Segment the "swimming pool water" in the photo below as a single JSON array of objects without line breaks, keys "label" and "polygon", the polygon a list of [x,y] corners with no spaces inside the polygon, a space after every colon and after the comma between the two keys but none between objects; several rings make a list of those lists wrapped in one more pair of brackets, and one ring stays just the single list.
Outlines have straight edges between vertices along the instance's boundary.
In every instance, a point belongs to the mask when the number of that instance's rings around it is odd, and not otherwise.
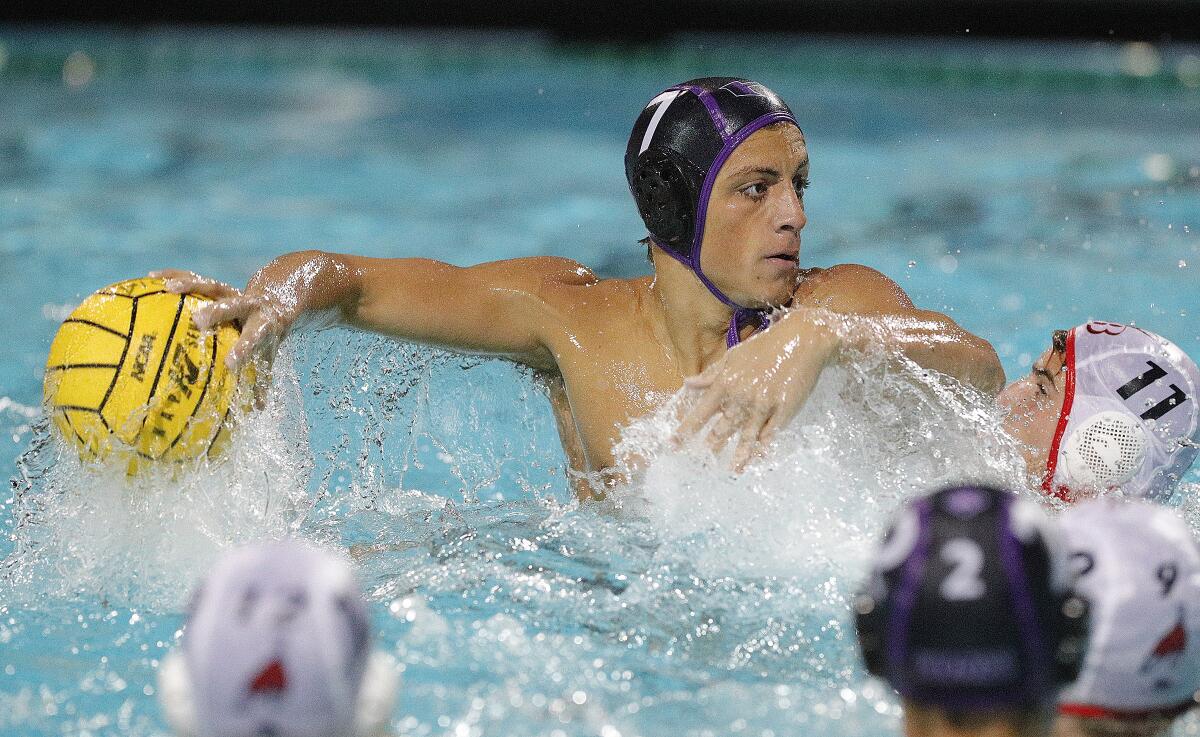
[{"label": "swimming pool water", "polygon": [[882,515],[915,488],[965,471],[1004,476],[1003,450],[962,439],[988,422],[970,403],[910,415],[923,398],[872,395],[874,415],[836,411],[840,400],[864,398],[831,376],[775,466],[732,481],[703,459],[667,453],[652,465],[640,501],[616,509],[572,506],[549,410],[529,375],[507,366],[329,330],[292,340],[271,409],[232,456],[239,469],[210,469],[191,481],[130,492],[60,461],[39,422],[41,367],[58,320],[90,290],[158,267],[186,267],[240,284],[275,254],[310,247],[392,256],[433,256],[459,265],[531,254],[566,254],[610,276],[647,269],[621,167],[626,131],[643,102],[666,85],[699,75],[738,74],[761,79],[789,101],[805,129],[813,162],[802,258],[810,266],[859,261],[892,275],[920,305],[943,310],[996,345],[1011,379],[1024,372],[1055,329],[1093,318],[1139,323],[1199,356],[1200,49],[1124,46],[690,36],[659,47],[565,47],[534,35],[365,34],[316,31],[0,31],[0,272],[5,278],[0,326],[0,459],[14,480],[0,512],[6,522],[0,585],[0,735],[164,733],[153,696],[155,663],[176,638],[187,588],[224,547],[261,535],[296,533],[347,550],[360,565],[383,645],[405,664],[404,688],[393,724],[400,735],[704,735],[883,734],[894,730],[895,706],[878,686],[863,682],[845,629],[844,600]]}]

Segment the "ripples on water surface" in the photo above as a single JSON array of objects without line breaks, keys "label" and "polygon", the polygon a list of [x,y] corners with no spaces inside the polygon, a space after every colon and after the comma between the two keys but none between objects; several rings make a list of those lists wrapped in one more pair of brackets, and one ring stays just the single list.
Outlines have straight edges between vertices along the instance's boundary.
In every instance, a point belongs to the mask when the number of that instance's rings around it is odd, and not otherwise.
[{"label": "ripples on water surface", "polygon": [[[998,345],[1010,377],[1025,370],[1052,330],[1093,317],[1140,322],[1200,355],[1194,270],[1200,164],[1194,146],[1200,104],[1186,74],[1188,50],[1167,50],[1147,76],[1123,48],[880,45],[782,40],[779,46],[700,38],[651,57],[636,51],[562,49],[530,37],[445,45],[423,37],[207,36],[79,36],[0,32],[8,67],[0,69],[0,264],[17,278],[6,292],[0,336],[16,348],[0,369],[0,443],[12,477],[0,596],[0,734],[161,734],[152,688],[155,663],[176,638],[185,592],[222,550],[243,539],[297,533],[344,551],[360,565],[382,642],[406,667],[395,727],[406,735],[876,735],[896,732],[895,702],[861,678],[848,632],[845,603],[882,521],[902,497],[966,475],[1013,481],[1015,464],[986,406],[927,380],[873,365],[829,373],[769,461],[734,480],[706,453],[663,449],[669,415],[648,418],[630,431],[627,448],[652,459],[640,481],[601,506],[572,504],[548,407],[531,377],[501,362],[467,359],[335,330],[290,340],[268,408],[248,421],[228,461],[176,483],[133,490],[82,469],[48,439],[37,403],[41,362],[63,308],[98,286],[163,265],[185,266],[238,282],[281,250],[317,245],[381,255],[436,255],[458,264],[531,253],[567,253],[610,274],[638,272],[637,225],[619,169],[627,126],[646,97],[672,81],[729,69],[765,80],[793,102],[815,157],[804,258],[814,265],[856,259],[894,275],[921,304],[944,309]],[[84,49],[93,71],[76,56],[64,86],[63,59]]]}]

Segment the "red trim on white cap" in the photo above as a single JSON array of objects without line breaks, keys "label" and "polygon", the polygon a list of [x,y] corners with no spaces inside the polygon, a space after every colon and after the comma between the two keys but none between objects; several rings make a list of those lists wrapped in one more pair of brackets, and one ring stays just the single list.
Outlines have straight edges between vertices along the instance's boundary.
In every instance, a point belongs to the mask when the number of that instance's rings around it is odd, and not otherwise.
[{"label": "red trim on white cap", "polygon": [[1075,327],[1068,334],[1062,370],[1065,376],[1064,399],[1057,426],[1048,455],[1045,475],[1043,479],[1042,488],[1046,493],[1066,502],[1073,501],[1069,488],[1061,485],[1057,487],[1052,485],[1057,466],[1060,445],[1069,421],[1075,393]]},{"label": "red trim on white cap", "polygon": [[1129,711],[1121,711],[1093,705],[1070,703],[1063,703],[1058,706],[1058,712],[1063,715],[1087,719],[1110,719],[1134,721],[1158,717],[1166,719],[1174,719],[1197,705],[1196,700],[1188,700],[1180,704],[1145,710]]}]

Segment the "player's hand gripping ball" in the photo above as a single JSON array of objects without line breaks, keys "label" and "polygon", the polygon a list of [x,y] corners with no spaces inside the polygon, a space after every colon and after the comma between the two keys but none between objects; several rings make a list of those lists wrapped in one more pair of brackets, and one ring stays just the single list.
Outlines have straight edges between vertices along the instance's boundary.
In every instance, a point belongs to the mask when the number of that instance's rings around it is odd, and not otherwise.
[{"label": "player's hand gripping ball", "polygon": [[[89,296],[62,324],[52,343],[45,371],[43,399],[56,427],[67,440],[77,446],[84,460],[117,460],[126,464],[130,474],[148,466],[183,463],[217,454],[228,441],[232,414],[250,406],[241,398],[251,392],[238,392],[239,376],[226,368],[224,358],[240,334],[234,326],[224,325],[203,334],[192,321],[191,314],[207,297],[168,293],[161,278],[138,278],[111,285]],[[254,377],[246,375],[248,387]]]}]

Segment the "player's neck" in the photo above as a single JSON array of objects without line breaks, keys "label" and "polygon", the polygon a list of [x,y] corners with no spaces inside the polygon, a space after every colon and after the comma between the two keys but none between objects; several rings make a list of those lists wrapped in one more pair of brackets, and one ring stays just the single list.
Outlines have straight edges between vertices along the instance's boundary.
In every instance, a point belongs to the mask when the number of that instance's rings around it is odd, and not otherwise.
[{"label": "player's neck", "polygon": [[1050,733],[1048,722],[1044,723],[1042,719],[1023,719],[1014,713],[1003,715],[999,713],[990,718],[980,715],[973,719],[968,719],[962,724],[954,724],[936,709],[909,704],[905,704],[904,731],[905,737],[1042,737]]},{"label": "player's neck", "polygon": [[1150,722],[1136,722],[1128,724],[1128,729],[1120,730],[1112,721],[1102,720],[1093,730],[1085,727],[1086,722],[1081,718],[1070,716],[1059,716],[1055,722],[1051,737],[1093,737],[1099,734],[1115,737],[1166,737],[1170,731],[1170,721],[1164,718],[1154,720]]},{"label": "player's neck", "polygon": [[689,269],[669,256],[660,253],[655,255],[655,276],[650,285],[651,298],[657,307],[655,311],[678,369],[684,377],[699,373],[725,353],[727,332],[733,312],[732,308],[719,301]]}]

